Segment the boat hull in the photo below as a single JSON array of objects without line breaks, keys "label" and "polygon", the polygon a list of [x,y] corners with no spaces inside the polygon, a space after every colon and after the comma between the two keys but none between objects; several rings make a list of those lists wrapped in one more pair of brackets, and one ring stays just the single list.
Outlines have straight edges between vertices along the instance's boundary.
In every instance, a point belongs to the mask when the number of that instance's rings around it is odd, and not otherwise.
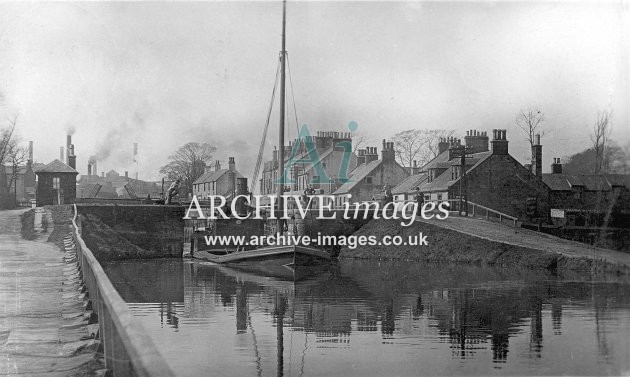
[{"label": "boat hull", "polygon": [[224,264],[236,267],[242,270],[264,273],[268,275],[284,275],[300,267],[320,266],[328,263],[331,258],[327,252],[320,250],[297,245],[289,245],[291,246],[267,247],[252,250],[248,250],[235,252],[224,255],[218,255],[205,251],[196,251],[191,254],[193,258],[220,264]]}]

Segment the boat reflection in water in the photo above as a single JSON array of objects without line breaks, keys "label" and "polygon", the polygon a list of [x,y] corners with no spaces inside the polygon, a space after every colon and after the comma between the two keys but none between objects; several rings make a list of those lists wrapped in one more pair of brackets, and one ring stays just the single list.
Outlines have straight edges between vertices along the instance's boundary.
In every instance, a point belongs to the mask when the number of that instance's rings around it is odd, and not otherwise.
[{"label": "boat reflection in water", "polygon": [[[197,261],[164,260],[110,264],[106,269],[125,298],[136,315],[142,317],[145,326],[169,364],[181,376],[212,375],[414,375],[563,374],[582,375],[619,374],[630,369],[628,340],[630,336],[630,296],[628,285],[620,283],[591,283],[562,279],[544,272],[514,271],[484,267],[425,265],[413,263],[342,261],[328,269],[304,276],[300,274],[266,275]],[[148,279],[154,282],[153,294],[142,291],[152,289],[149,284],[133,284]],[[136,299],[156,301],[150,302],[131,302]]]}]

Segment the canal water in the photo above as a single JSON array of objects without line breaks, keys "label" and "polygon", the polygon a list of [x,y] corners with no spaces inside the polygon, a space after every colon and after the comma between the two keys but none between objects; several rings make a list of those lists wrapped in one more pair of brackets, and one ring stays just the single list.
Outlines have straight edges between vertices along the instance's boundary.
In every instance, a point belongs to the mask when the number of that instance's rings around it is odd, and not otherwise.
[{"label": "canal water", "polygon": [[529,270],[517,271],[487,267],[430,265],[405,262],[340,261],[329,269],[295,281],[288,275],[265,276],[222,266],[184,259],[180,260],[127,261],[105,264],[105,269],[134,314],[140,319],[159,349],[178,376],[220,375],[241,376],[322,376],[509,375],[627,375],[630,371],[630,285],[618,282],[588,282],[579,274],[561,278],[548,273]]}]

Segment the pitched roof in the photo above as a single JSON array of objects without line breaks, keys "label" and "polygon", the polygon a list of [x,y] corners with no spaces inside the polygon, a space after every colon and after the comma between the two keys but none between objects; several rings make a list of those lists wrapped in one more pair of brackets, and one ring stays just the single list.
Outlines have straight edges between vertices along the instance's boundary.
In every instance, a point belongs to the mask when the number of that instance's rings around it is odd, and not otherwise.
[{"label": "pitched roof", "polygon": [[[459,177],[453,180],[449,171],[445,171],[430,182],[426,181],[419,187],[422,192],[439,191],[446,191],[450,187],[459,182]],[[492,152],[490,151],[476,153],[471,155],[472,158],[466,160],[466,166],[471,166],[466,170],[467,174],[479,166],[486,160],[492,156]],[[449,161],[450,166],[460,166],[460,158],[454,158]]]},{"label": "pitched roof", "polygon": [[592,191],[609,191],[613,188],[611,186],[603,175],[581,175],[580,178],[584,184],[585,190]]},{"label": "pitched roof", "polygon": [[35,172],[45,167],[47,165],[42,163],[36,162],[35,161],[32,165],[32,168],[34,172]]},{"label": "pitched roof", "polygon": [[549,174],[547,173],[542,176],[543,182],[549,186],[554,191],[569,191],[574,187],[582,187],[588,191],[610,191],[614,187],[622,186],[630,189],[630,174],[583,174],[579,175],[561,174]]},{"label": "pitched roof", "polygon": [[375,160],[365,164],[365,163],[358,166],[350,173],[349,181],[346,182],[333,193],[334,195],[347,193],[350,191],[368,175],[378,167],[382,164],[382,160]]},{"label": "pitched roof", "polygon": [[420,170],[422,171],[426,171],[430,169],[437,168],[439,163],[446,162],[448,161],[448,157],[449,155],[448,150],[439,154],[423,166]]},{"label": "pitched roof", "polygon": [[[221,169],[213,171],[207,172],[203,174],[192,183],[195,184],[210,182],[215,182],[219,180],[223,175],[229,171],[229,169]],[[243,176],[241,173],[235,170],[235,177],[238,178],[242,178]]]},{"label": "pitched roof", "polygon": [[605,176],[608,181],[611,185],[612,186],[623,186],[629,189],[630,189],[630,174],[606,174]]},{"label": "pitched roof", "polygon": [[571,191],[571,186],[569,182],[566,177],[562,174],[552,174],[546,173],[542,175],[542,180],[551,190],[556,191]]},{"label": "pitched roof", "polygon": [[429,175],[425,173],[420,174],[412,175],[406,178],[396,186],[392,190],[392,194],[400,194],[407,193],[415,191],[415,188],[426,181]]},{"label": "pitched roof", "polygon": [[56,159],[50,163],[46,165],[42,168],[36,171],[37,174],[42,173],[73,173],[78,174],[78,171],[69,166],[61,161]]}]

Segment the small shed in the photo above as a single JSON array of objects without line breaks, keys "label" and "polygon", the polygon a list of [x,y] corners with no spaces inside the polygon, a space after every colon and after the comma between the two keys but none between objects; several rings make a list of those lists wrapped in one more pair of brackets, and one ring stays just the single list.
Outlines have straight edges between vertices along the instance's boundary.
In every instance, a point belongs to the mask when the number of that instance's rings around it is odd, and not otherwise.
[{"label": "small shed", "polygon": [[36,196],[37,206],[60,204],[70,204],[75,202],[76,196],[76,178],[79,173],[73,168],[59,160],[55,159],[54,161],[39,169],[35,172],[38,178]]}]

